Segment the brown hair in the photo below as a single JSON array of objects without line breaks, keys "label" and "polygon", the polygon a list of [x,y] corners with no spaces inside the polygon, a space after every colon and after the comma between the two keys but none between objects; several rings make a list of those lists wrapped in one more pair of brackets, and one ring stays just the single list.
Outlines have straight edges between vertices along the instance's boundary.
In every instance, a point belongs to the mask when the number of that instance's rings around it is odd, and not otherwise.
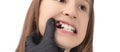
[{"label": "brown hair", "polygon": [[[27,14],[26,17],[24,24],[23,30],[22,34],[21,39],[18,46],[16,50],[16,52],[25,52],[25,44],[26,38],[31,32],[36,30],[37,32],[38,33],[39,33],[38,26],[39,11],[40,6],[41,2],[41,0],[33,0],[31,4]],[[78,46],[74,48],[75,50],[75,52],[93,52],[93,45],[92,47],[93,41],[93,29],[94,25],[93,27],[94,23],[94,15],[93,6],[94,0],[90,0],[90,9],[89,18],[90,16],[89,20],[86,34],[84,41]]]}]

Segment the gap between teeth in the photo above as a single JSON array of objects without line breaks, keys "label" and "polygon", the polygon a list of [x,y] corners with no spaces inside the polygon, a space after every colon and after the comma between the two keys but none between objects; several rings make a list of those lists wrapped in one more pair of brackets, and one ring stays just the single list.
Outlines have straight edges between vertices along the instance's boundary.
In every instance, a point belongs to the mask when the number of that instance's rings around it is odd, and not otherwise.
[{"label": "gap between teeth", "polygon": [[65,24],[61,22],[60,21],[61,27],[65,27],[62,29],[68,30],[66,31],[72,32],[76,29],[71,26],[67,24]]}]

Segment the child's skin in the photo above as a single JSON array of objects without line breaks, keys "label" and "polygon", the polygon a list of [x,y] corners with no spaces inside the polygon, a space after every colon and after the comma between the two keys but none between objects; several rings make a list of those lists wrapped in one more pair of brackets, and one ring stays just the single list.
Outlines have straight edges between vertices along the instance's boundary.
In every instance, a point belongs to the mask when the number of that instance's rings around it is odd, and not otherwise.
[{"label": "child's skin", "polygon": [[74,26],[74,27],[77,31],[77,33],[73,33],[65,30],[62,30],[58,28],[56,28],[55,37],[56,42],[58,46],[65,49],[65,52],[70,52],[70,49],[77,46],[81,44],[81,43],[84,39],[86,34],[87,27],[89,19],[89,2],[85,0],[42,0],[39,11],[40,12],[39,15],[39,29],[42,35],[43,35],[45,31],[46,23],[48,19],[53,17],[56,21],[58,21],[67,22],[64,24],[69,24],[73,26]]}]

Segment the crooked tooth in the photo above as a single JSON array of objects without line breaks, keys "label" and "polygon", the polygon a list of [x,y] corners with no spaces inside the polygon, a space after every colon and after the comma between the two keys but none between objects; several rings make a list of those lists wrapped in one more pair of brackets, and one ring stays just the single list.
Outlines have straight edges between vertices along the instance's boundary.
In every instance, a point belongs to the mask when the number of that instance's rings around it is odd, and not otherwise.
[{"label": "crooked tooth", "polygon": [[59,23],[62,24],[62,22]]},{"label": "crooked tooth", "polygon": [[64,24],[62,24],[61,27],[64,27]]},{"label": "crooked tooth", "polygon": [[74,32],[72,31],[76,29],[71,26],[72,25],[65,24],[61,22],[58,23],[61,24],[61,28],[62,26],[64,30],[71,32]]}]

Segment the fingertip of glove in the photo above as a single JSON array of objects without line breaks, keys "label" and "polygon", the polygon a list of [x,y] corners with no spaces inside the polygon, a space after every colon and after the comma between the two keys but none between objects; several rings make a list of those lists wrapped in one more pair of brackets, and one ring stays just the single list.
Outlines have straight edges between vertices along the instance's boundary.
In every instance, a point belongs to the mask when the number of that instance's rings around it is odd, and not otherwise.
[{"label": "fingertip of glove", "polygon": [[55,20],[54,18],[49,18],[51,19],[48,19],[47,23],[46,27],[47,26],[46,28],[50,30],[56,31],[55,30],[55,25],[56,27]]},{"label": "fingertip of glove", "polygon": [[54,18],[50,18],[50,20],[49,18],[47,23],[50,25],[55,25],[55,19]]},{"label": "fingertip of glove", "polygon": [[46,25],[45,34],[44,32],[45,36],[49,37],[53,37],[55,30],[56,27],[55,20],[54,18],[50,18],[50,20],[49,18]]}]

